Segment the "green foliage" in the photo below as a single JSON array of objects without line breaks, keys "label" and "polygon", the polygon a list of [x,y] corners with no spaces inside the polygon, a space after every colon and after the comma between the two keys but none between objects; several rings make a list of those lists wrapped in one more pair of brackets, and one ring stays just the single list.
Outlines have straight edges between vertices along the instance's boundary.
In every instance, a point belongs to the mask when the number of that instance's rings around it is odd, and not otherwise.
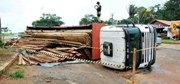
[{"label": "green foliage", "polygon": [[11,77],[15,79],[23,78],[24,76],[24,71],[22,70],[16,70],[16,71],[10,74],[10,78]]},{"label": "green foliage", "polygon": [[170,0],[168,1],[161,7],[160,8],[160,4],[154,6],[154,9],[156,9],[154,13],[155,14],[155,18],[157,19],[168,20],[180,20],[180,16],[179,18],[180,14],[180,11],[179,13],[180,9],[180,5],[178,4],[180,4],[180,0]]},{"label": "green foliage", "polygon": [[138,9],[134,4],[130,4],[132,5],[129,5],[128,13],[130,17],[134,16],[136,13],[137,15]]},{"label": "green foliage", "polygon": [[131,21],[134,23],[138,23],[139,21],[138,20],[138,16],[132,16],[127,19]]},{"label": "green foliage", "polygon": [[110,19],[103,22],[104,24],[111,25],[116,25],[121,24],[121,21],[120,20],[116,20],[111,18]]},{"label": "green foliage", "polygon": [[176,40],[168,39],[164,39],[163,38],[162,43],[180,43],[180,40]]},{"label": "green foliage", "polygon": [[180,14],[180,0],[171,0],[167,1],[164,5],[164,8],[167,13],[168,13],[167,17],[172,17],[168,19],[171,20],[180,20],[180,16],[179,18]]},{"label": "green foliage", "polygon": [[64,22],[60,20],[63,18],[56,16],[56,14],[52,14],[48,13],[48,14],[43,13],[39,20],[33,21],[32,24],[34,26],[60,26],[65,23]]},{"label": "green foliage", "polygon": [[138,10],[138,15],[139,23],[142,24],[146,24],[150,22],[154,19],[154,16],[152,12],[146,8],[144,7],[139,7]]},{"label": "green foliage", "polygon": [[154,16],[152,12],[154,11],[152,10],[148,10],[147,8],[143,7],[139,7],[139,8],[134,5],[130,5],[128,10],[129,16],[129,18],[128,19],[134,23],[146,24],[150,22],[154,19]]},{"label": "green foliage", "polygon": [[127,19],[122,19],[124,20],[121,20],[120,24],[132,24],[132,22]]},{"label": "green foliage", "polygon": [[79,23],[81,25],[88,25],[92,23],[93,22],[97,22],[98,20],[98,18],[91,14],[87,14],[82,18],[81,19]]},{"label": "green foliage", "polygon": [[0,38],[0,48],[2,48],[4,44],[2,40]]}]

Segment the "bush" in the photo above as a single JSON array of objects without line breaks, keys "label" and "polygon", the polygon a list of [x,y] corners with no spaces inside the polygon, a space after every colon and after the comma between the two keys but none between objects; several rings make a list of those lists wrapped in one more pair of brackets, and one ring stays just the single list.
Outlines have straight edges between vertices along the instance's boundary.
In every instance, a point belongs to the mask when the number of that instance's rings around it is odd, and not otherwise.
[{"label": "bush", "polygon": [[24,71],[22,70],[16,70],[16,71],[10,74],[10,78],[11,77],[15,79],[23,78],[24,76]]},{"label": "bush", "polygon": [[3,47],[4,44],[2,40],[0,38],[0,47]]},{"label": "bush", "polygon": [[170,39],[170,37],[167,37],[167,36],[162,39]]}]

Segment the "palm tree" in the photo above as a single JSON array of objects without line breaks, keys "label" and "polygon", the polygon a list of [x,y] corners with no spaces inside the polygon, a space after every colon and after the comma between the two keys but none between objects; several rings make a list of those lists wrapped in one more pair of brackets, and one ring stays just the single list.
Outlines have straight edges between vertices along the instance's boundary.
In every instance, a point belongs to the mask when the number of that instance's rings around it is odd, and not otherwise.
[{"label": "palm tree", "polygon": [[138,9],[134,4],[130,4],[132,5],[129,5],[129,7],[128,11],[129,17],[134,16],[136,14],[138,10],[136,9]]},{"label": "palm tree", "polygon": [[146,8],[145,7],[142,7],[138,8],[138,11],[139,23],[143,24],[147,24],[148,23],[154,19],[154,17],[153,13]]},{"label": "palm tree", "polygon": [[137,23],[137,17],[135,15],[137,14],[138,10],[138,9],[134,4],[130,4],[132,5],[129,5],[128,11],[129,17],[128,19],[134,23]]}]

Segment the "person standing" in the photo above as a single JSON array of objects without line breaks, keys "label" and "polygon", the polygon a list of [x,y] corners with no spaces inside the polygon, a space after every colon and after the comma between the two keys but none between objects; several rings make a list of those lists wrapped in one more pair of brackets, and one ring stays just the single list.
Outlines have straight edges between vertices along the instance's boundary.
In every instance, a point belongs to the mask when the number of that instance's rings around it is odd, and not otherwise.
[{"label": "person standing", "polygon": [[97,11],[97,15],[99,23],[101,20],[100,21],[101,11],[101,6],[99,0],[94,7]]}]

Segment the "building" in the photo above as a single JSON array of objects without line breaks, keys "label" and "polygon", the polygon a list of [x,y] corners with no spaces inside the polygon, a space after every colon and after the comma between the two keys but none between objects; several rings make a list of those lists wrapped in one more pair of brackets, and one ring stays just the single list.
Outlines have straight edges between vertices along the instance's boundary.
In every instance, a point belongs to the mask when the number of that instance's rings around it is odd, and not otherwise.
[{"label": "building", "polygon": [[178,21],[172,21],[160,20],[156,19],[154,20],[149,24],[153,24],[151,25],[156,28],[157,33],[161,35],[162,37],[166,36],[172,38],[172,33],[170,27],[171,23],[174,22],[180,22],[180,20]]}]

